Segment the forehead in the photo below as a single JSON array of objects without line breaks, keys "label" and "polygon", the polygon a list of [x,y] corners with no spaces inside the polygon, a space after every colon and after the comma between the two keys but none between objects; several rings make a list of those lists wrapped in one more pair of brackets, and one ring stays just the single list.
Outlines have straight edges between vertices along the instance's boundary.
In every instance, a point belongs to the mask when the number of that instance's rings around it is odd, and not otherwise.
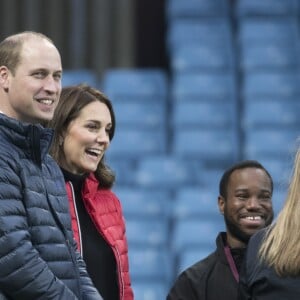
[{"label": "forehead", "polygon": [[57,49],[51,42],[46,39],[41,38],[37,37],[32,37],[25,41],[22,46],[20,52],[20,65],[28,64],[33,69],[37,68],[41,68],[57,70],[61,71],[62,68],[60,55]]},{"label": "forehead", "polygon": [[232,173],[229,180],[229,185],[232,187],[238,187],[242,186],[246,188],[246,187],[257,186],[264,186],[269,188],[271,187],[271,183],[269,178],[265,171],[261,169],[257,168],[245,168],[241,169],[238,169],[233,172]]},{"label": "forehead", "polygon": [[95,121],[111,123],[111,115],[109,109],[106,104],[97,100],[95,100],[87,105],[81,110],[77,119],[86,120],[95,120]]}]

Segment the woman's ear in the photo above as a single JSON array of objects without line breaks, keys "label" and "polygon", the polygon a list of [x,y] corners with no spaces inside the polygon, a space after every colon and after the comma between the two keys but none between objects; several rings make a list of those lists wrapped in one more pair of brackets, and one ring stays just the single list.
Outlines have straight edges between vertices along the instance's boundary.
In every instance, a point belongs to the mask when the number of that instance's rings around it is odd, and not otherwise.
[{"label": "woman's ear", "polygon": [[60,135],[59,138],[58,142],[60,147],[63,145],[64,140],[63,136]]}]

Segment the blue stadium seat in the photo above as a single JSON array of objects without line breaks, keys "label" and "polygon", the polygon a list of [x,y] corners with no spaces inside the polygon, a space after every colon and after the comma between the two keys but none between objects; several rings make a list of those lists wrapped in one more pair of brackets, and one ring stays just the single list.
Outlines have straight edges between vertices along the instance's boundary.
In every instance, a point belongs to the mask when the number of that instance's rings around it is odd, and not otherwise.
[{"label": "blue stadium seat", "polygon": [[299,7],[299,1],[295,0],[262,0],[238,0],[236,3],[236,15],[239,17],[268,16],[274,17],[279,16],[289,16],[297,14]]},{"label": "blue stadium seat", "polygon": [[153,69],[110,69],[105,72],[102,83],[103,91],[112,101],[116,115],[116,122],[121,125],[117,127],[117,131],[109,152],[108,156],[114,158],[130,158],[137,159],[142,156],[154,154],[164,154],[167,148],[166,129],[166,105],[168,90],[168,82],[166,74],[162,69]]},{"label": "blue stadium seat", "polygon": [[181,20],[183,19],[174,20],[168,24],[167,33],[166,32],[167,38],[166,42],[167,44],[167,52],[171,52],[179,46],[189,44],[199,43],[208,44],[223,47],[227,44],[232,46],[232,33],[231,24],[229,19],[223,18],[209,18],[203,19],[202,18],[195,20],[191,19]]},{"label": "blue stadium seat", "polygon": [[116,184],[117,186],[128,185],[132,184],[134,181],[135,171],[136,173],[135,161],[132,159],[128,158],[124,159],[125,158],[114,159],[110,157],[109,156],[110,149],[108,149],[105,155],[106,162],[107,164],[112,170],[115,174],[116,178]]},{"label": "blue stadium seat", "polygon": [[246,45],[241,45],[241,51],[240,66],[242,70],[247,72],[249,71],[266,70],[274,70],[279,69],[280,71],[284,69],[294,69],[299,67],[299,44],[296,38],[293,44],[287,44],[277,41],[265,41],[254,43],[246,43]]},{"label": "blue stadium seat", "polygon": [[166,11],[167,19],[170,23],[174,18],[190,18],[213,17],[225,17],[229,16],[229,0],[209,0],[211,1],[203,0],[191,0],[187,1],[177,0],[166,0]]},{"label": "blue stadium seat", "polygon": [[131,279],[133,282],[142,280],[146,281],[157,280],[163,282],[167,285],[169,283],[171,275],[171,257],[168,252],[167,248],[147,247],[140,248],[136,247],[130,247],[129,252],[129,267]]},{"label": "blue stadium seat", "polygon": [[98,88],[99,84],[96,73],[91,69],[67,69],[63,71],[62,81],[62,85],[63,87],[72,85],[76,85],[82,83],[84,83],[92,86],[93,87]]},{"label": "blue stadium seat", "polygon": [[176,189],[176,192],[172,207],[173,207],[172,216],[175,220],[184,218],[189,219],[195,218],[196,219],[209,219],[218,221],[223,219],[220,214],[219,211],[217,199],[218,195],[218,186],[216,186],[214,190],[204,187],[186,186],[184,187],[180,187]]},{"label": "blue stadium seat", "polygon": [[224,71],[229,69],[232,70],[235,68],[234,50],[233,46],[228,43],[221,48],[213,44],[199,42],[190,44],[179,45],[170,51],[169,55],[171,68],[173,72],[200,71],[213,72]]},{"label": "blue stadium seat", "polygon": [[146,249],[150,247],[165,247],[168,242],[168,235],[169,231],[168,224],[168,220],[164,219],[146,219],[142,220],[138,217],[136,218],[132,217],[126,219],[126,226],[127,238],[130,249],[132,247],[142,247]]},{"label": "blue stadium seat", "polygon": [[236,80],[233,72],[210,73],[202,72],[198,72],[194,73],[190,72],[191,73],[176,73],[171,83],[171,101],[187,101],[185,100],[193,101],[191,100],[200,101],[220,101],[228,103],[236,103],[236,94],[237,90],[236,85]]},{"label": "blue stadium seat", "polygon": [[184,159],[178,157],[170,155],[166,155],[164,156],[150,156],[146,157],[139,161],[137,168],[136,177],[136,184],[140,186],[146,187],[165,188],[173,188],[179,185],[190,184],[196,183],[198,177],[202,170],[202,166],[201,163],[195,163],[195,160],[189,161],[186,156]]},{"label": "blue stadium seat", "polygon": [[244,129],[256,127],[254,128],[278,128],[282,127],[289,128],[300,128],[300,120],[299,116],[300,108],[300,103],[297,96],[294,99],[278,98],[270,96],[268,97],[256,97],[248,97],[244,98],[244,112],[243,125]]},{"label": "blue stadium seat", "polygon": [[239,151],[239,144],[236,132],[234,130],[226,129],[221,129],[213,130],[215,129],[187,128],[180,129],[177,129],[173,134],[172,153],[181,157],[197,157],[200,161],[213,162],[232,162],[238,159]]},{"label": "blue stadium seat", "polygon": [[169,286],[167,286],[163,283],[157,280],[150,280],[144,281],[140,280],[142,281],[133,281],[132,284],[133,292],[134,290],[134,295],[135,299],[140,300],[152,300],[165,299],[166,296],[169,288]]},{"label": "blue stadium seat", "polygon": [[186,101],[173,101],[173,109],[171,119],[171,123],[175,132],[180,127],[223,128],[236,128],[238,119],[237,114],[237,107],[233,103],[229,103],[225,101],[199,101],[193,100],[191,101],[187,99]]},{"label": "blue stadium seat", "polygon": [[114,190],[120,199],[122,203],[123,208],[123,212],[126,218],[138,218],[145,219],[143,218],[154,219],[166,219],[170,216],[171,196],[167,191],[163,189],[144,189],[140,187],[128,186],[116,186]]},{"label": "blue stadium seat", "polygon": [[291,70],[287,71],[271,71],[249,72],[244,72],[244,80],[242,88],[242,93],[244,97],[257,97],[268,96],[276,98],[277,97],[298,97],[300,89],[300,82],[299,71],[295,70]]},{"label": "blue stadium seat", "polygon": [[153,130],[145,128],[141,128],[135,127],[136,128],[117,127],[116,133],[108,152],[106,157],[114,159],[120,158],[125,159],[129,158],[133,159],[137,159],[137,158],[155,154],[158,155],[166,153],[167,144],[165,128],[163,128],[160,130]]},{"label": "blue stadium seat", "polygon": [[287,45],[291,44],[292,46],[298,38],[299,31],[297,19],[292,17],[278,18],[256,18],[242,18],[239,20],[238,33],[238,40],[240,44],[246,47],[252,44],[260,43],[264,43],[270,41],[281,43]]},{"label": "blue stadium seat", "polygon": [[215,249],[215,241],[216,237],[220,231],[224,231],[225,228],[224,221],[219,221],[195,219],[179,219],[175,222],[171,239],[172,245],[172,249],[175,253],[179,254],[183,249],[187,249],[191,247],[197,247],[201,246],[211,250]]},{"label": "blue stadium seat", "polygon": [[166,74],[162,69],[141,69],[109,69],[103,74],[102,85],[103,91],[109,96],[113,103],[120,101],[127,101],[150,102],[165,101],[167,96],[168,86],[168,82]]},{"label": "blue stadium seat", "polygon": [[299,135],[299,129],[282,129],[284,128],[278,129],[252,128],[254,129],[248,129],[244,134],[245,141],[244,144],[244,157],[250,157],[254,158],[263,155],[268,155],[271,157],[276,157],[279,159],[285,158],[289,158],[294,155],[296,148],[296,142]]},{"label": "blue stadium seat", "polygon": [[113,104],[116,117],[117,124],[121,127],[125,126],[144,127],[158,129],[166,126],[166,103],[162,101],[151,102],[139,101],[132,101],[128,100],[123,102],[117,101]]}]

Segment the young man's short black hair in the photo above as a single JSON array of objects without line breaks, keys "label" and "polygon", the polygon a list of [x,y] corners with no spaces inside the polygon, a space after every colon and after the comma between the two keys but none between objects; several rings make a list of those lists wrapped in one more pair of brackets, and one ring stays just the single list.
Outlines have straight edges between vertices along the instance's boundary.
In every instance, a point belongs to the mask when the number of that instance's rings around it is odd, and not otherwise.
[{"label": "young man's short black hair", "polygon": [[222,176],[219,185],[219,194],[226,199],[228,185],[231,174],[236,170],[248,168],[253,168],[262,169],[266,173],[270,180],[271,186],[271,191],[273,194],[273,182],[272,178],[270,174],[265,168],[262,164],[255,160],[245,160],[237,163],[236,163],[226,170],[225,171]]}]

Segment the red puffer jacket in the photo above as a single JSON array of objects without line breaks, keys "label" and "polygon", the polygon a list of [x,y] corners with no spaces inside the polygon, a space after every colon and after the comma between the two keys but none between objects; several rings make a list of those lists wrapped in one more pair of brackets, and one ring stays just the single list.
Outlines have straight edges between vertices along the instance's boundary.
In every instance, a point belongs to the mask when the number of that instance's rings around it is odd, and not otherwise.
[{"label": "red puffer jacket", "polygon": [[[112,248],[117,262],[120,292],[120,300],[132,300],[134,299],[130,281],[128,257],[128,249],[127,240],[125,234],[125,224],[120,201],[112,191],[107,189],[99,189],[97,180],[93,174],[90,174],[85,181],[82,191],[82,198],[86,208],[98,231],[105,239]],[[72,226],[75,238],[80,250],[81,248],[81,237],[78,225],[74,203],[72,189],[69,183],[66,183],[66,187],[69,199],[72,222]]]}]

